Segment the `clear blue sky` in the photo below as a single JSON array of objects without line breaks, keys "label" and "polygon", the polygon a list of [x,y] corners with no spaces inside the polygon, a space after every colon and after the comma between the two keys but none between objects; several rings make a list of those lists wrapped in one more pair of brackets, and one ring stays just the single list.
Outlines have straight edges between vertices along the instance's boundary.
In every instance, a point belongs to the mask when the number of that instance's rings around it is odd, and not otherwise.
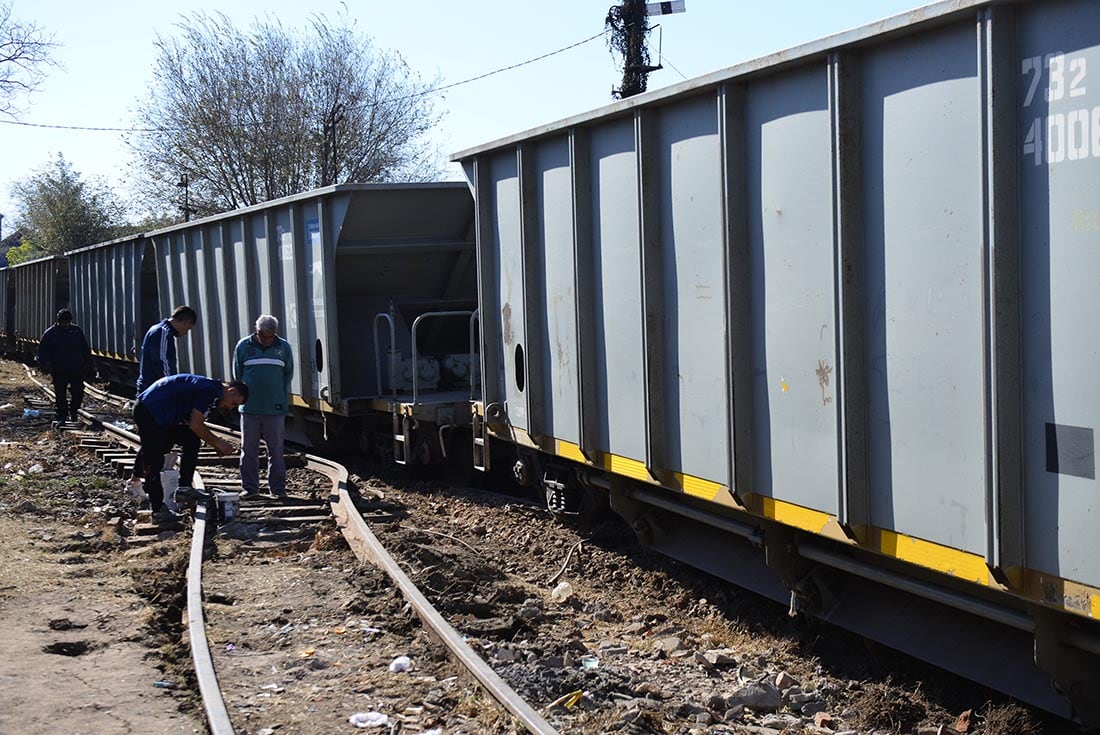
[{"label": "clear blue sky", "polygon": [[[334,20],[344,10],[379,48],[398,50],[413,69],[430,79],[438,74],[446,85],[545,54],[600,33],[610,0],[553,0],[537,3],[526,0],[422,0],[418,2],[312,0],[308,3],[283,0],[183,0],[167,3],[103,0],[93,3],[75,0],[13,0],[13,16],[46,27],[62,45],[55,55],[62,68],[50,69],[40,91],[29,99],[21,119],[31,123],[122,128],[135,124],[131,109],[147,88],[154,56],[153,35],[173,35],[182,14],[221,11],[239,26],[247,26],[255,17],[276,17],[287,27],[304,28],[311,14],[323,14]],[[740,0],[686,0],[687,12],[653,20],[663,27],[651,35],[654,47],[661,33],[665,68],[649,76],[651,90],[893,15],[923,4],[920,0],[774,0],[765,3]],[[602,37],[555,56],[444,92],[437,106],[447,112],[432,138],[444,155],[607,104],[620,75]],[[120,133],[39,129],[2,124],[0,128],[0,214],[14,215],[9,186],[61,153],[85,176],[102,176],[124,193],[127,152]],[[447,178],[462,178],[454,166],[447,168]],[[11,219],[5,220],[4,234],[10,233]]]}]

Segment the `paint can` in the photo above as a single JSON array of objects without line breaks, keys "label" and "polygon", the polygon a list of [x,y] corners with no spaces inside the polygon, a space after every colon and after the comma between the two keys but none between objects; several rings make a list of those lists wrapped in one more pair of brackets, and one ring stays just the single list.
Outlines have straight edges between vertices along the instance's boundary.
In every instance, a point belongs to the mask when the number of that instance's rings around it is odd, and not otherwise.
[{"label": "paint can", "polygon": [[226,523],[234,521],[239,513],[240,492],[218,492],[216,497],[218,508],[218,514],[221,521]]}]

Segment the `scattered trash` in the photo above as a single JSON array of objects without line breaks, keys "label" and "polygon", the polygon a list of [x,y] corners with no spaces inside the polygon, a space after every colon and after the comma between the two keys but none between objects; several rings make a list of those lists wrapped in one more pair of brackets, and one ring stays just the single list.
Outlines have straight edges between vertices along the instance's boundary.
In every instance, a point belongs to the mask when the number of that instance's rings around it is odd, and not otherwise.
[{"label": "scattered trash", "polygon": [[234,643],[228,643],[225,645],[225,649],[227,652],[235,650],[236,647]]},{"label": "scattered trash", "polygon": [[389,666],[389,671],[396,673],[405,671],[411,669],[412,662],[408,656],[399,656],[394,659]]},{"label": "scattered trash", "polygon": [[443,728],[433,728],[433,729],[422,732],[421,735],[443,735]]},{"label": "scattered trash", "polygon": [[12,468],[14,466],[13,462],[9,461],[4,464],[3,467],[4,470],[8,470]]},{"label": "scattered trash", "polygon": [[599,659],[594,656],[585,656],[580,659],[580,661],[582,668],[589,669],[595,669],[599,667]]},{"label": "scattered trash", "polygon": [[330,629],[333,634],[342,635],[346,634],[346,628],[343,626],[336,626]]},{"label": "scattered trash", "polygon": [[43,465],[39,463],[35,463],[35,464],[28,468],[28,473],[33,474],[40,473],[44,471]]},{"label": "scattered trash", "polygon": [[573,595],[574,590],[570,583],[564,581],[557,584],[553,589],[551,593],[552,600],[556,602],[563,602]]},{"label": "scattered trash", "polygon": [[143,488],[143,482],[141,478],[131,478],[126,483],[126,491],[134,500],[141,500],[148,497]]},{"label": "scattered trash", "polygon": [[359,728],[378,727],[389,726],[389,717],[381,713],[372,711],[353,714],[349,718],[349,723],[354,725]]},{"label": "scattered trash", "polygon": [[10,403],[5,403],[2,405],[0,405],[0,410],[7,410],[15,407],[14,406],[14,405]]},{"label": "scattered trash", "polygon": [[279,693],[284,691],[284,687],[276,683],[272,683],[261,686],[261,689],[271,691],[275,693]]},{"label": "scattered trash", "polygon": [[298,657],[301,658],[305,658],[313,656],[315,652],[315,648],[311,647],[299,652]]},{"label": "scattered trash", "polygon": [[269,727],[267,728],[263,728],[257,731],[257,735],[275,735],[276,731],[276,728]]},{"label": "scattered trash", "polygon": [[153,685],[155,688],[166,689],[175,689],[176,685],[173,681],[161,680],[159,681],[155,681]]},{"label": "scattered trash", "polygon": [[570,709],[582,698],[584,694],[583,690],[576,690],[560,697],[549,705],[549,708],[560,706]]},{"label": "scattered trash", "polygon": [[26,408],[23,412],[22,418],[26,419],[31,418],[38,418],[41,414],[41,410]]}]

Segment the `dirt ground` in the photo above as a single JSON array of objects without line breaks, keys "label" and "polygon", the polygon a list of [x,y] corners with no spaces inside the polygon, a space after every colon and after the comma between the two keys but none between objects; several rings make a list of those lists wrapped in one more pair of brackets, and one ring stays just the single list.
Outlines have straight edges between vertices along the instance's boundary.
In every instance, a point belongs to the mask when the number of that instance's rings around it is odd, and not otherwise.
[{"label": "dirt ground", "polygon": [[155,552],[138,561],[128,557],[117,533],[124,519],[133,517],[136,507],[118,492],[122,483],[86,454],[75,452],[70,442],[51,430],[48,417],[23,418],[24,396],[34,393],[20,365],[3,360],[0,364],[0,632],[0,734],[64,733],[105,735],[141,733],[189,733],[206,731],[204,724],[179,706],[186,694],[157,683],[165,680],[163,647],[171,648],[173,642],[164,638],[157,620],[172,612],[156,582],[157,571],[186,538],[168,533]]},{"label": "dirt ground", "polygon": [[[824,625],[786,618],[785,609],[646,551],[620,522],[580,529],[556,522],[542,508],[502,495],[404,477],[359,466],[361,489],[376,488],[387,496],[370,508],[393,516],[375,529],[412,577],[498,673],[566,733],[660,733],[783,735],[787,733],[951,733],[954,725],[969,735],[1068,734],[1073,728],[993,693]],[[130,535],[138,508],[106,466],[51,429],[48,418],[23,418],[24,396],[34,392],[20,364],[0,363],[0,734],[206,733],[180,622],[189,533],[162,532],[154,541],[137,544]],[[458,674],[381,574],[356,562],[330,520],[296,540],[267,544],[259,528],[225,527],[211,543],[203,574],[208,634],[230,716],[240,735],[322,734],[359,731],[348,718],[377,712],[390,722],[367,733],[515,733],[513,722]],[[763,683],[780,699],[767,710],[735,704],[749,686]],[[311,478],[291,474],[291,496],[320,499],[326,489]],[[572,584],[572,597],[556,602],[551,591],[560,580]],[[391,672],[388,665],[403,654],[412,660],[407,672]],[[572,692],[580,695],[571,708],[550,704]]]}]

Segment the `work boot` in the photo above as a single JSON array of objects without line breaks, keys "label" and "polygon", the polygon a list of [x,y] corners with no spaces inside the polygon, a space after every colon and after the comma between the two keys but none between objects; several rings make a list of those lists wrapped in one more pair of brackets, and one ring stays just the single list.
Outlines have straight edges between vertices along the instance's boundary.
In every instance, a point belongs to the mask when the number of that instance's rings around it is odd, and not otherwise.
[{"label": "work boot", "polygon": [[154,519],[159,526],[178,526],[182,524],[183,516],[173,511],[168,505],[164,505],[159,510],[154,513]]}]

